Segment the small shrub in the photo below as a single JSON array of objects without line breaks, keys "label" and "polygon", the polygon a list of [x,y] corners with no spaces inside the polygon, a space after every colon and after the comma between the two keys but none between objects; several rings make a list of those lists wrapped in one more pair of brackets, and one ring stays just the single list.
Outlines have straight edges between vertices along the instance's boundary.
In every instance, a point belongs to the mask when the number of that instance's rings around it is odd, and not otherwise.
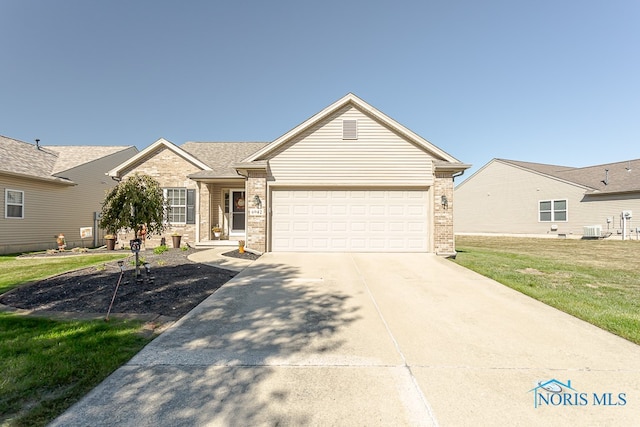
[{"label": "small shrub", "polygon": [[161,245],[154,248],[153,252],[158,255],[163,253],[169,250],[168,246],[164,245]]},{"label": "small shrub", "polygon": [[[138,266],[143,266],[145,262],[145,258],[143,257],[139,257],[138,264]],[[135,258],[132,258],[130,262],[131,267],[136,265],[135,260]]]},{"label": "small shrub", "polygon": [[189,250],[188,246],[182,246],[181,249],[183,251],[187,251]]}]

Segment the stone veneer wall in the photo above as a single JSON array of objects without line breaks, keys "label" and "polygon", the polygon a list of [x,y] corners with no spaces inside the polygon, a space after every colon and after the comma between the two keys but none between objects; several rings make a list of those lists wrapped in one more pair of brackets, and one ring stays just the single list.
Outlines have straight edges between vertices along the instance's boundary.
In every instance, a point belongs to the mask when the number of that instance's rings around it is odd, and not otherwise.
[{"label": "stone veneer wall", "polygon": [[[252,170],[248,172],[248,178],[246,184],[247,211],[247,235],[246,248],[261,252],[266,252],[266,227],[267,201],[266,197],[267,191],[266,181],[267,177],[266,171]],[[262,202],[262,214],[252,214],[251,210],[256,208],[254,201],[255,195],[259,196]]]},{"label": "stone veneer wall", "polygon": [[212,238],[212,227],[216,224],[212,224],[213,219],[210,210],[211,203],[213,198],[210,192],[211,186],[205,183],[198,182],[197,185],[199,193],[196,197],[199,203],[196,218],[196,222],[198,223],[200,240],[208,240]]},{"label": "stone veneer wall", "polygon": [[[436,177],[434,185],[434,247],[436,254],[443,255],[455,255],[455,246],[453,222],[453,213],[454,203],[453,205],[454,183],[452,173],[448,172],[436,172]],[[441,199],[442,195],[446,196],[448,203],[447,207],[442,206]]]},{"label": "stone veneer wall", "polygon": [[[197,183],[188,178],[187,175],[200,171],[200,169],[168,149],[164,148],[153,153],[134,168],[123,174],[122,179],[126,179],[128,176],[137,172],[146,174],[154,178],[160,185],[163,188],[173,187],[178,188],[197,189]],[[187,224],[183,225],[169,226],[162,235],[154,235],[147,239],[144,246],[152,248],[159,245],[162,237],[164,237],[168,246],[171,246],[171,234],[175,232],[182,235],[181,245],[195,242],[196,237],[195,233],[196,229],[196,224]],[[118,246],[129,246],[129,240],[133,239],[133,232],[125,234],[122,233],[118,234],[119,240]]]}]

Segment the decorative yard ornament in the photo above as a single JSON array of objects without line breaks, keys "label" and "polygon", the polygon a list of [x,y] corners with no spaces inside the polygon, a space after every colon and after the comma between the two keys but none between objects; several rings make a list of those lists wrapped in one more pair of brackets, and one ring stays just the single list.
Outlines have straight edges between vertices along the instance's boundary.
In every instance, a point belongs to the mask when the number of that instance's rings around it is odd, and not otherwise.
[{"label": "decorative yard ornament", "polygon": [[64,234],[60,233],[56,238],[57,246],[58,246],[58,250],[62,251],[64,250],[66,246],[66,242]]}]

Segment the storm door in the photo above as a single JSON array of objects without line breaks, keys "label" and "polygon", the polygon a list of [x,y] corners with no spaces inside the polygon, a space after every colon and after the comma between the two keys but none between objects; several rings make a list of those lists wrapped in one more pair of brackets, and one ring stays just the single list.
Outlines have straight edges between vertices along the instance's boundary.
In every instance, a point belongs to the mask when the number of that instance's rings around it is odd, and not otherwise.
[{"label": "storm door", "polygon": [[245,211],[246,199],[244,190],[231,190],[230,193],[231,204],[230,209],[230,219],[231,233],[240,234],[244,234],[245,231],[246,215]]}]

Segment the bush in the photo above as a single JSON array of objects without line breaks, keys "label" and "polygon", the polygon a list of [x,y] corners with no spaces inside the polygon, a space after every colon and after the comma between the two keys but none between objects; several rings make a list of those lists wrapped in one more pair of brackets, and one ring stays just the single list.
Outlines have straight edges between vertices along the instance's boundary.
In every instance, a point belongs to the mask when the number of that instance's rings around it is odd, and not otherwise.
[{"label": "bush", "polygon": [[164,245],[161,245],[154,248],[153,252],[158,255],[163,253],[169,250],[168,246]]}]

